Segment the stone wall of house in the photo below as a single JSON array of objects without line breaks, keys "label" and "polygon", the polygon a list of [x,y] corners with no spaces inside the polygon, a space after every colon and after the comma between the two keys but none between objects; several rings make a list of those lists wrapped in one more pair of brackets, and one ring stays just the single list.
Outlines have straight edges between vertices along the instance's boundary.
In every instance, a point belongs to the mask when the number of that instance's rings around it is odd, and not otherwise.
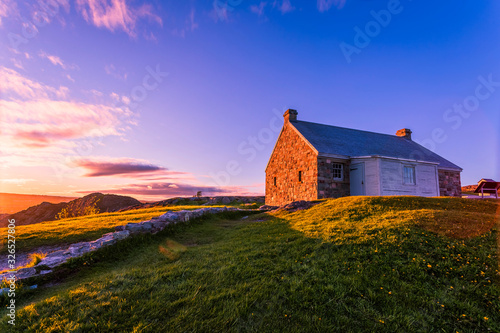
[{"label": "stone wall of house", "polygon": [[[338,160],[326,157],[318,157],[317,161],[318,167],[318,199],[329,198],[337,198],[351,195],[350,194],[349,165],[349,162],[344,160]],[[343,181],[334,180],[333,175],[333,163],[338,163],[343,164]]]},{"label": "stone wall of house", "polygon": [[[284,127],[277,142],[266,171],[266,194],[265,199],[266,205],[279,206],[295,201],[302,200],[314,200],[318,198],[317,185],[317,155],[309,145],[299,135],[289,122],[285,121]],[[302,174],[302,181],[299,181],[299,170]],[[273,179],[276,178],[276,186]]]},{"label": "stone wall of house", "polygon": [[440,196],[446,196],[461,197],[462,193],[461,188],[461,183],[460,172],[454,171],[438,170],[439,184],[440,192]]}]

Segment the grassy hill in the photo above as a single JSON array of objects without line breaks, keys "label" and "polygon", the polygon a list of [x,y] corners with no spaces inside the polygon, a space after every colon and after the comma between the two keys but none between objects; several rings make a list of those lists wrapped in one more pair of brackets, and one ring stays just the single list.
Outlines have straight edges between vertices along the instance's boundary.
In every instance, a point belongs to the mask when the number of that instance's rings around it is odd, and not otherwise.
[{"label": "grassy hill", "polygon": [[[202,208],[202,206],[189,205],[189,206],[157,207],[145,209],[140,209],[121,212],[107,213],[98,214],[38,223],[36,224],[16,226],[16,251],[26,252],[42,246],[53,246],[63,244],[69,244],[78,242],[95,240],[104,234],[113,231],[116,226],[144,221],[160,215],[168,211],[176,211],[186,209],[193,209]],[[3,240],[7,239],[7,228],[0,228],[0,236]],[[0,246],[0,254],[8,253],[4,241]]]},{"label": "grassy hill", "polygon": [[[326,201],[308,210],[291,213],[283,212],[253,215],[243,220],[234,216],[216,217],[186,225],[179,225],[159,234],[130,239],[68,264],[66,273],[71,272],[70,278],[62,279],[50,287],[22,293],[18,297],[17,330],[35,332],[132,332],[233,331],[258,332],[294,331],[363,332],[469,332],[500,331],[500,296],[498,262],[498,225],[500,210],[498,203],[491,200],[470,200],[445,198],[379,197],[350,197]],[[7,331],[10,327],[3,316],[0,331]]]}]

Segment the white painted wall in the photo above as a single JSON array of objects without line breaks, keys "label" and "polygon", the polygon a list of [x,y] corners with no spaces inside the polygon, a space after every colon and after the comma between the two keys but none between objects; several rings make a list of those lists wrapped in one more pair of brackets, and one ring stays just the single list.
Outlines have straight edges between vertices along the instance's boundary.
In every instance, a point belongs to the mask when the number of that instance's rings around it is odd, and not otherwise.
[{"label": "white painted wall", "polygon": [[[411,195],[428,197],[429,196],[438,196],[439,194],[438,174],[437,165],[418,162],[406,162],[381,158],[379,159],[380,169],[381,195]],[[415,169],[416,185],[403,184],[403,165],[414,165]]]},{"label": "white painted wall", "polygon": [[[365,193],[369,196],[405,195],[424,196],[439,196],[439,189],[437,165],[428,163],[416,162],[408,162],[395,159],[391,159],[380,157],[371,157],[367,158],[351,158],[351,164],[358,163],[365,163]],[[403,184],[403,165],[414,165],[415,169],[416,185],[411,185]]]}]

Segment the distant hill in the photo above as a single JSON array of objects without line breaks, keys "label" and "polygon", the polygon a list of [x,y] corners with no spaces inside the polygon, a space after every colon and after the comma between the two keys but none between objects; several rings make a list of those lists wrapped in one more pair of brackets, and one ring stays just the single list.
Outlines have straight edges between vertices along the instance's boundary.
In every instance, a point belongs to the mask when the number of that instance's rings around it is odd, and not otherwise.
[{"label": "distant hill", "polygon": [[0,217],[0,227],[5,227],[8,223],[8,219],[15,219],[17,225],[25,225],[55,220],[59,217],[75,217],[98,213],[118,211],[130,206],[135,206],[141,203],[132,197],[109,194],[94,193],[68,202],[55,203],[43,202],[40,204],[10,215]]},{"label": "distant hill", "polygon": [[68,202],[72,200],[77,199],[76,197],[52,196],[46,195],[34,195],[20,194],[4,193],[0,193],[0,214],[13,214],[20,211],[39,204],[43,202],[53,203],[56,204],[62,202]]},{"label": "distant hill", "polygon": [[471,193],[475,191],[478,185],[476,184],[477,185],[472,185],[462,186],[462,192],[464,192]]}]

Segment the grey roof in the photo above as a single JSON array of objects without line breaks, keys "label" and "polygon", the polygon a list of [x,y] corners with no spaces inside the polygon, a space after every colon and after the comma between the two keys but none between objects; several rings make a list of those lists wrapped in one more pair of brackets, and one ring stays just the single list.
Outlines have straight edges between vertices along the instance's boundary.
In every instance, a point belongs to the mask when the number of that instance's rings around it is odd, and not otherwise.
[{"label": "grey roof", "polygon": [[416,160],[438,163],[439,168],[456,169],[462,171],[460,167],[411,140],[396,136],[333,126],[301,121],[291,121],[291,123],[319,153],[337,155],[341,155],[349,157],[370,156],[376,155],[380,156],[405,159]]}]

